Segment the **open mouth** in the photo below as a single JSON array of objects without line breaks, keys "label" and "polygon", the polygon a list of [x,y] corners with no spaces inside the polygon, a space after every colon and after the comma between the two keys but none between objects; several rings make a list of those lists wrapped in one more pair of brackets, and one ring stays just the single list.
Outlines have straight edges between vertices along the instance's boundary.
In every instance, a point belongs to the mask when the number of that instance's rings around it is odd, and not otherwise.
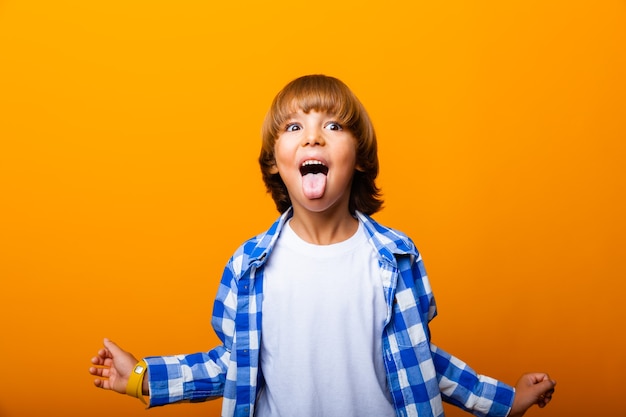
[{"label": "open mouth", "polygon": [[303,162],[300,167],[300,172],[302,176],[302,190],[305,197],[312,200],[322,198],[324,195],[327,183],[328,168],[325,164],[318,160],[311,159]]},{"label": "open mouth", "polygon": [[300,170],[301,175],[304,176],[308,174],[320,174],[327,175],[328,171],[328,167],[323,164],[322,162],[314,160],[307,160],[301,165]]}]

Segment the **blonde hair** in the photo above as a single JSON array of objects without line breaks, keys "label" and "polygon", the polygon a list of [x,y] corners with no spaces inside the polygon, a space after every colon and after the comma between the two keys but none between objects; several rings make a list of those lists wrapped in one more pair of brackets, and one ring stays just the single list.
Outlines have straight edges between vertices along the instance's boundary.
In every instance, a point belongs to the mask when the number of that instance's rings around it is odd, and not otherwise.
[{"label": "blonde hair", "polygon": [[282,214],[292,205],[286,187],[275,168],[274,145],[287,120],[294,111],[301,110],[306,113],[313,111],[331,113],[343,127],[351,132],[356,140],[356,167],[352,183],[349,207],[350,212],[354,214],[357,210],[366,214],[373,214],[382,208],[381,192],[375,183],[379,168],[376,135],[366,110],[346,84],[333,77],[322,75],[308,75],[296,79],[287,84],[275,97],[265,118],[262,129],[262,144],[259,160],[264,182],[276,205],[277,210]]}]

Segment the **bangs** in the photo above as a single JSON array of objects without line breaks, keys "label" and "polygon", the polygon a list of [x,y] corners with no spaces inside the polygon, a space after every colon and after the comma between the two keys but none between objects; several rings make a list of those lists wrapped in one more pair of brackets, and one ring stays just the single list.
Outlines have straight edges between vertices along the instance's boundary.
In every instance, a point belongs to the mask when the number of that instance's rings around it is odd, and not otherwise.
[{"label": "bangs", "polygon": [[337,118],[338,122],[348,129],[354,131],[359,117],[360,103],[344,83],[332,77],[305,77],[295,80],[286,86],[283,90],[275,99],[270,112],[273,116],[271,129],[274,134],[278,133],[284,123],[296,112],[300,110],[306,113],[313,111],[330,114]]}]

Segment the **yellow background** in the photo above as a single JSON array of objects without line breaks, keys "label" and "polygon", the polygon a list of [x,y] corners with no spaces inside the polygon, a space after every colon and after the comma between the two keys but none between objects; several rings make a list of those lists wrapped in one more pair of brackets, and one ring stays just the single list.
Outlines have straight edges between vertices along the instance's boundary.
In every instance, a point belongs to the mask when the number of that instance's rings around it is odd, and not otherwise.
[{"label": "yellow background", "polygon": [[[513,384],[523,371],[548,371],[559,382],[554,400],[547,410],[532,409],[527,416],[626,416],[623,392],[626,361],[624,281],[625,275],[626,3],[622,1],[410,1],[224,2],[200,1],[2,1],[0,6],[0,416],[147,416],[138,400],[95,389],[86,369],[105,335],[139,356],[196,352],[217,344],[210,326],[212,302],[224,264],[239,243],[269,226],[277,214],[262,184],[256,161],[261,121],[274,94],[292,78],[313,72],[337,76],[353,88],[370,112],[379,136],[382,186],[387,206],[376,218],[411,235],[422,252],[439,305],[439,315],[432,325],[435,342],[484,373]],[[177,405],[149,411],[150,416],[211,416],[219,413],[220,402]],[[447,406],[450,417],[466,415]]]}]

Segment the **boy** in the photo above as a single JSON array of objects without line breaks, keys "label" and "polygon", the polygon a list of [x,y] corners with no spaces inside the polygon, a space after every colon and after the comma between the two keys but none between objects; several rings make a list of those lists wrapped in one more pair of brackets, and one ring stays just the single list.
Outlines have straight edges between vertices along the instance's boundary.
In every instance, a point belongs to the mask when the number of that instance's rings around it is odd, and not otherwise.
[{"label": "boy", "polygon": [[259,159],[263,178],[281,216],[268,231],[244,243],[229,260],[222,277],[213,311],[213,327],[223,344],[208,352],[186,355],[146,358],[140,362],[106,338],[90,369],[96,386],[139,397],[150,394],[150,407],[182,401],[203,401],[223,395],[222,416],[378,416],[443,416],[442,400],[449,402],[479,416],[522,416],[531,405],[545,406],[550,400],[556,383],[543,373],[524,374],[513,388],[497,380],[476,374],[469,366],[431,343],[428,323],[436,314],[434,298],[419,254],[411,240],[403,234],[378,224],[369,216],[381,209],[382,201],[375,182],[378,172],[376,135],[365,109],[345,84],[332,77],[311,74],[292,81],[275,98],[264,122],[262,150]]}]

